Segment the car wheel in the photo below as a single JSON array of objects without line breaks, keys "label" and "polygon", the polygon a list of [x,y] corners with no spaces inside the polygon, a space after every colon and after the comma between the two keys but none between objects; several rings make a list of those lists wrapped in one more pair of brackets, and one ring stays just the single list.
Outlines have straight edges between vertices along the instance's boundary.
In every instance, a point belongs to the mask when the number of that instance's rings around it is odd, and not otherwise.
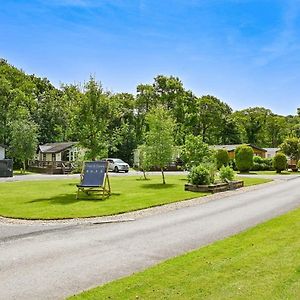
[{"label": "car wheel", "polygon": [[115,165],[114,172],[118,173],[119,171],[118,167],[116,166]]},{"label": "car wheel", "polygon": [[128,173],[128,170],[126,170],[125,173]]}]

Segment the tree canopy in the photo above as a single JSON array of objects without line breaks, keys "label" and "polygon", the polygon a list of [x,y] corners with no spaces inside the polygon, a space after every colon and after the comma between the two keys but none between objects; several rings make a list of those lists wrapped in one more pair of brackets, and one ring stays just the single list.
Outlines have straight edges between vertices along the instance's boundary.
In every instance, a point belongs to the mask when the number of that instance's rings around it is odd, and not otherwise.
[{"label": "tree canopy", "polygon": [[197,137],[207,144],[230,144],[253,143],[261,147],[278,147],[288,138],[300,138],[300,114],[298,110],[295,115],[285,116],[275,114],[271,110],[261,107],[246,108],[242,110],[235,111],[225,102],[212,95],[199,96],[184,87],[183,83],[178,77],[159,75],[155,77],[152,83],[142,83],[137,86],[135,94],[125,93],[113,93],[104,89],[99,81],[92,77],[86,83],[73,85],[63,84],[59,87],[55,87],[47,78],[41,78],[34,75],[29,75],[13,66],[4,59],[0,59],[0,143],[10,146],[12,139],[11,123],[21,119],[27,122],[34,122],[37,130],[39,145],[49,142],[72,141],[79,141],[88,151],[90,158],[102,157],[107,155],[118,157],[128,162],[132,163],[134,149],[145,143],[150,127],[146,116],[152,110],[158,107],[167,111],[174,122],[173,135],[174,145],[183,146],[189,136]]}]

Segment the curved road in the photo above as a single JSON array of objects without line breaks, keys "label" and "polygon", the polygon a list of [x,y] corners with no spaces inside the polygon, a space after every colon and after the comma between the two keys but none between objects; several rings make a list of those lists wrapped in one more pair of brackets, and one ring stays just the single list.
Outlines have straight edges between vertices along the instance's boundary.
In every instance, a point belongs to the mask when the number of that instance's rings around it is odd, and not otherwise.
[{"label": "curved road", "polygon": [[[0,239],[0,299],[62,299],[67,296],[143,269],[168,258],[199,247],[236,233],[261,222],[300,206],[300,178],[292,178],[275,184],[268,184],[257,189],[239,193],[224,193],[222,198],[196,206],[182,208],[126,222],[106,224],[91,224],[44,226],[40,225],[40,229],[34,232],[30,232],[30,227],[22,227],[26,230],[20,235],[12,234]],[[14,225],[7,225],[13,231]]]}]

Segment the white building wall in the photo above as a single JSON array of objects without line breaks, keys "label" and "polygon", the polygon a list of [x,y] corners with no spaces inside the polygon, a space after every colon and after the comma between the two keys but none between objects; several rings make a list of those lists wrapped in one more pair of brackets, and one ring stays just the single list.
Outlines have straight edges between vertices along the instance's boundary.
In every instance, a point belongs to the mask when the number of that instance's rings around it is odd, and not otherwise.
[{"label": "white building wall", "polygon": [[5,149],[4,148],[0,146],[0,160],[6,159],[5,158]]}]

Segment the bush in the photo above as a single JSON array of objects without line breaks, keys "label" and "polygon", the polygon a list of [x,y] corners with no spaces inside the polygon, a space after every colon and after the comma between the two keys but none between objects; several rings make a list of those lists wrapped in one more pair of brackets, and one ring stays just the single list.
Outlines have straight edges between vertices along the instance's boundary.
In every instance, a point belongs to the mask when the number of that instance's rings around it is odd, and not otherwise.
[{"label": "bush", "polygon": [[217,169],[219,169],[223,166],[227,166],[229,162],[229,158],[228,151],[224,149],[218,149],[215,154]]},{"label": "bush", "polygon": [[251,170],[256,171],[264,171],[273,170],[272,161],[272,159],[270,158],[262,158],[259,156],[254,156],[253,159],[253,165],[251,169]]},{"label": "bush", "polygon": [[235,158],[237,169],[241,172],[249,172],[251,169],[253,165],[253,150],[250,146],[244,145],[240,145],[242,146],[238,146],[235,151]]},{"label": "bush", "polygon": [[284,153],[278,153],[274,156],[273,161],[273,166],[277,173],[281,173],[281,171],[286,170],[287,166],[287,159]]},{"label": "bush", "polygon": [[207,185],[211,183],[211,177],[210,170],[206,167],[202,165],[198,165],[200,166],[196,166],[192,167],[188,175],[188,179],[189,183],[196,185]]},{"label": "bush", "polygon": [[227,180],[225,179],[232,181],[234,179],[235,173],[234,175],[234,170],[229,166],[222,166],[220,170],[219,176],[222,182],[224,182]]},{"label": "bush", "polygon": [[197,166],[206,162],[211,161],[212,161],[213,157],[213,153],[210,149],[208,145],[209,144],[204,143],[202,137],[200,136],[196,136],[190,135],[186,137],[184,146],[183,147],[181,156],[185,166],[189,171],[193,166]]},{"label": "bush", "polygon": [[237,171],[236,163],[234,158],[233,158],[231,159],[230,159],[228,164],[233,170]]}]

